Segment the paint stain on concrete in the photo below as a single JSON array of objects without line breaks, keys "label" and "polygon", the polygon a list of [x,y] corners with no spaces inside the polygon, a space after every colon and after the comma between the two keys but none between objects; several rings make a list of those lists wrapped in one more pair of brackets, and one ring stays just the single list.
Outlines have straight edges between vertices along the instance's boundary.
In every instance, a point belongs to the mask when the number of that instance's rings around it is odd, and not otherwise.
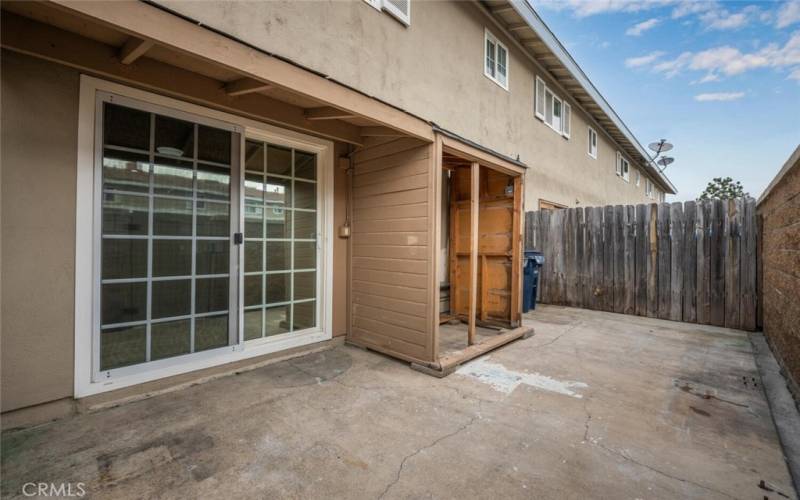
[{"label": "paint stain on concrete", "polygon": [[489,357],[478,359],[459,368],[455,373],[475,379],[490,386],[497,391],[510,394],[520,385],[524,384],[539,389],[581,399],[581,395],[572,389],[585,388],[589,386],[582,382],[557,380],[551,377],[534,372],[534,373],[517,372],[506,368],[502,364],[490,361]]}]

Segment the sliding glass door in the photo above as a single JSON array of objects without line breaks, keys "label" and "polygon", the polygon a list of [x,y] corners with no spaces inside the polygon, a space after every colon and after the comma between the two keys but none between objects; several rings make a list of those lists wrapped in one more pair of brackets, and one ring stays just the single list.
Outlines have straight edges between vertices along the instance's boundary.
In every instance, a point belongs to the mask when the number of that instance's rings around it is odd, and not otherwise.
[{"label": "sliding glass door", "polygon": [[240,126],[115,95],[99,93],[95,132],[95,273],[93,358],[95,379],[107,379],[182,362],[178,359],[229,352],[242,346],[261,344],[321,330],[322,249],[321,186],[318,169],[320,149],[304,149],[301,143],[246,136]]},{"label": "sliding glass door", "polygon": [[245,233],[244,262],[244,340],[254,340],[308,329],[318,326],[318,274],[319,262],[317,164],[316,154],[248,138],[245,145],[244,216]]},{"label": "sliding glass door", "polygon": [[102,104],[98,179],[101,185],[99,288],[99,346],[98,367],[101,372],[227,346],[238,341],[236,325],[236,256],[231,237],[238,226],[238,206],[235,202],[241,136],[230,125],[201,123],[189,116],[138,108],[110,95]]}]

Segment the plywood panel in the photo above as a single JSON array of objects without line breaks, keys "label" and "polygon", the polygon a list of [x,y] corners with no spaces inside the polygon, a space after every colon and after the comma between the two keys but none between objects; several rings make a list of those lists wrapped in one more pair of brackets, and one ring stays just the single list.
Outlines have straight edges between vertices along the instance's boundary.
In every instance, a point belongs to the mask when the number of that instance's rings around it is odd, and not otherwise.
[{"label": "plywood panel", "polygon": [[393,140],[369,141],[369,146],[353,155],[352,187],[351,288],[352,299],[350,341],[407,360],[426,362],[435,361],[432,346],[433,303],[431,305],[433,247],[430,234],[431,208],[430,173],[435,163],[431,155],[432,146],[412,139],[402,138]]}]

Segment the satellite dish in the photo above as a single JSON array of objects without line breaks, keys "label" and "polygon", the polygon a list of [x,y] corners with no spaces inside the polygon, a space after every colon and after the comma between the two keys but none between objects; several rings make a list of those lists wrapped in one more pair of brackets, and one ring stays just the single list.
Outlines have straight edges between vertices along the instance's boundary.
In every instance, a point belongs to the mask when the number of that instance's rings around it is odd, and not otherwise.
[{"label": "satellite dish", "polygon": [[662,170],[666,169],[670,164],[674,162],[674,158],[665,156],[665,157],[660,158],[656,163],[662,167],[661,171]]},{"label": "satellite dish", "polygon": [[657,153],[658,154],[669,151],[673,149],[673,145],[665,140],[667,139],[663,139],[658,142],[653,142],[648,145],[649,149]]}]

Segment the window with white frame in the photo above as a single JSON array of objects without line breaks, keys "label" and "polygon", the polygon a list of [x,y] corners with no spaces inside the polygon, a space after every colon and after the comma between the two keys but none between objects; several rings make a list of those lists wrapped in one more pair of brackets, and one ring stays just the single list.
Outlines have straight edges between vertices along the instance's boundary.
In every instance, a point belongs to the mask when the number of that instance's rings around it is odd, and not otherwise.
[{"label": "window with white frame", "polygon": [[506,46],[501,42],[489,31],[485,30],[485,61],[484,74],[489,78],[508,91],[508,51]]},{"label": "window with white frame", "polygon": [[570,138],[571,128],[571,106],[561,98],[553,93],[541,78],[537,76],[535,86],[534,112],[536,117],[540,119],[547,125],[557,133],[566,138]]},{"label": "window with white frame", "polygon": [[617,152],[616,170],[616,174],[620,177],[628,183],[630,179],[630,165],[627,159],[625,159],[621,152]]},{"label": "window with white frame", "polygon": [[597,156],[598,144],[598,139],[596,131],[592,127],[588,127],[588,155],[596,160]]},{"label": "window with white frame", "polygon": [[635,184],[638,188],[640,186],[641,176],[639,170],[636,170],[635,175]]},{"label": "window with white frame", "polygon": [[376,9],[385,11],[406,25],[410,25],[410,8],[411,0],[364,0],[370,5]]},{"label": "window with white frame", "polygon": [[645,196],[652,199],[653,197],[653,186],[652,182],[648,179],[645,179]]}]

